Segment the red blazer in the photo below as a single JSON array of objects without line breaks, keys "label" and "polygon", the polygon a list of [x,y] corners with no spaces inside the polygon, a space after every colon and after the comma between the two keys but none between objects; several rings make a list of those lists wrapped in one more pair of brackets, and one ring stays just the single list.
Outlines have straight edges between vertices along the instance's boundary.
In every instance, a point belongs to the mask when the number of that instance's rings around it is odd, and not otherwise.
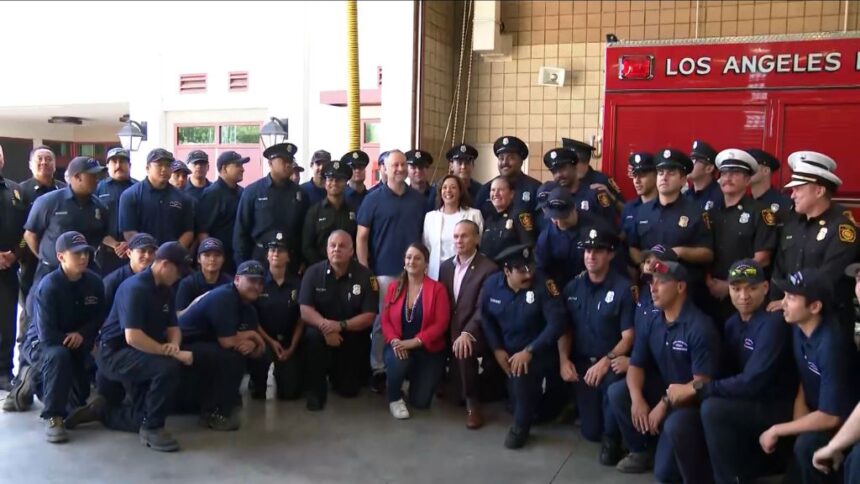
[{"label": "red blazer", "polygon": [[[426,276],[423,281],[422,300],[423,319],[421,327],[416,337],[421,340],[426,351],[434,353],[445,349],[451,312],[448,292],[444,285]],[[397,285],[397,281],[390,283],[384,301],[381,322],[382,330],[386,344],[395,339],[399,339],[402,334],[402,326],[403,306],[406,301],[406,291],[405,287],[398,299],[394,300]]]}]

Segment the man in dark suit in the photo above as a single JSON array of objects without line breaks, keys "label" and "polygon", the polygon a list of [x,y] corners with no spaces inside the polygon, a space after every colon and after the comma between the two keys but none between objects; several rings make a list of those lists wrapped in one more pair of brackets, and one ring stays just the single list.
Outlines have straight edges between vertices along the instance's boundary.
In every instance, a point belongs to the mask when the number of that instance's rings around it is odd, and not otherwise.
[{"label": "man in dark suit", "polygon": [[483,356],[485,375],[499,372],[487,372],[487,364],[496,364],[483,337],[481,326],[480,295],[485,279],[498,270],[497,265],[476,250],[481,235],[477,224],[469,220],[462,220],[454,227],[454,245],[457,255],[443,262],[440,268],[439,282],[443,283],[449,292],[453,310],[450,325],[450,338],[453,342],[453,353],[457,363],[456,368],[460,381],[467,408],[466,428],[476,429],[484,425],[478,402],[479,357]]}]

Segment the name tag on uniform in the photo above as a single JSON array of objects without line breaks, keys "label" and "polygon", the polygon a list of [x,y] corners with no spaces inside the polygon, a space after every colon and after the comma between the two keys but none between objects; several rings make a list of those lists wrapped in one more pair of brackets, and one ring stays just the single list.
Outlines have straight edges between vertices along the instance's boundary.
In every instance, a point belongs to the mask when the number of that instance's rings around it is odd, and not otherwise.
[{"label": "name tag on uniform", "polygon": [[639,224],[648,224],[648,220],[641,220],[640,219]]},{"label": "name tag on uniform", "polygon": [[256,199],[258,200],[256,201],[267,201],[268,199],[268,197],[261,197]]},{"label": "name tag on uniform", "polygon": [[94,305],[98,303],[99,299],[97,296],[86,296],[84,299],[84,305]]},{"label": "name tag on uniform", "polygon": [[754,350],[754,342],[753,340],[749,338],[745,338],[743,342],[743,345],[744,349],[750,350]]},{"label": "name tag on uniform", "polygon": [[170,207],[173,208],[181,209],[182,207],[182,203],[179,201],[172,201],[168,203]]},{"label": "name tag on uniform", "polygon": [[674,340],[671,345],[671,349],[674,351],[687,352],[688,350],[688,346],[686,342],[684,341],[678,340]]},{"label": "name tag on uniform", "polygon": [[501,301],[497,299],[491,298],[490,297],[490,302],[494,304],[501,304]]},{"label": "name tag on uniform", "polygon": [[258,297],[259,298],[269,298],[269,294],[267,293],[260,293]]},{"label": "name tag on uniform", "polygon": [[821,374],[819,369],[816,364],[810,361],[808,363],[808,369],[813,373],[819,376],[821,376]]},{"label": "name tag on uniform", "polygon": [[169,306],[168,304],[164,304],[162,307],[162,312],[167,313],[169,312]]},{"label": "name tag on uniform", "polygon": [[57,211],[59,212],[55,212],[54,215],[68,215],[68,212],[66,211]]},{"label": "name tag on uniform", "polygon": [[324,222],[326,219],[326,217],[321,217],[323,218],[318,218],[318,222]]},{"label": "name tag on uniform", "polygon": [[326,288],[324,287],[316,287],[315,290],[317,292],[326,292]]},{"label": "name tag on uniform", "polygon": [[99,193],[98,198],[105,198],[110,197],[110,194],[100,194]]}]

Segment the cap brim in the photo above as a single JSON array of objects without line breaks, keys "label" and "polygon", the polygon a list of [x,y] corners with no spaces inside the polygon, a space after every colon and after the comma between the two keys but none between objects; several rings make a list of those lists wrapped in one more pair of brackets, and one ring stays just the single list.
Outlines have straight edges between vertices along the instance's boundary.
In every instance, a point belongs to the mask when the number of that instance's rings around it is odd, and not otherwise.
[{"label": "cap brim", "polygon": [[[570,208],[562,210],[556,209],[547,209],[546,214],[551,218],[560,219],[565,218],[570,214],[574,207],[570,207]],[[546,205],[543,207],[546,208]]]},{"label": "cap brim", "polygon": [[804,292],[795,286],[791,284],[788,280],[784,279],[773,279],[772,281],[774,285],[784,293],[804,295]]},{"label": "cap brim", "polygon": [[784,186],[784,188],[792,188],[812,183],[814,182],[799,180],[793,180]]},{"label": "cap brim", "polygon": [[686,172],[686,166],[680,163],[672,161],[665,161],[659,163],[655,165],[655,170],[662,168],[674,169],[678,169]]},{"label": "cap brim", "polygon": [[656,166],[640,167],[632,167],[631,165],[631,173],[638,174],[652,172],[656,172]]},{"label": "cap brim", "polygon": [[847,277],[854,278],[856,277],[858,271],[860,271],[860,263],[853,263],[849,265],[845,268],[844,272]]},{"label": "cap brim", "polygon": [[206,163],[210,162],[206,159],[195,159],[187,161],[187,164],[192,165],[200,163]]},{"label": "cap brim", "polygon": [[266,275],[262,274],[238,274],[239,277],[254,278],[260,279],[264,279]]},{"label": "cap brim", "polygon": [[85,251],[95,252],[95,248],[89,245],[84,245],[80,246],[77,246],[67,249],[68,252],[77,253],[79,253]]}]

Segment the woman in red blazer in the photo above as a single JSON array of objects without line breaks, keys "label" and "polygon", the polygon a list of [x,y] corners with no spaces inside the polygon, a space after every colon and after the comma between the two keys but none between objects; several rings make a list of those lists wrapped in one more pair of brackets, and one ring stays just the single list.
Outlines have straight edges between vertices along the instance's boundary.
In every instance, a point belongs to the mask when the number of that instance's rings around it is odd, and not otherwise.
[{"label": "woman in red blazer", "polygon": [[450,305],[448,293],[444,285],[426,276],[430,252],[423,244],[416,243],[409,246],[405,255],[404,270],[396,284],[390,285],[385,296],[381,318],[382,329],[386,344],[384,352],[387,380],[387,393],[391,414],[398,419],[410,418],[409,412],[403,399],[401,389],[404,380],[409,379],[409,403],[417,408],[429,408],[436,386],[444,371],[446,338],[450,317]]}]

